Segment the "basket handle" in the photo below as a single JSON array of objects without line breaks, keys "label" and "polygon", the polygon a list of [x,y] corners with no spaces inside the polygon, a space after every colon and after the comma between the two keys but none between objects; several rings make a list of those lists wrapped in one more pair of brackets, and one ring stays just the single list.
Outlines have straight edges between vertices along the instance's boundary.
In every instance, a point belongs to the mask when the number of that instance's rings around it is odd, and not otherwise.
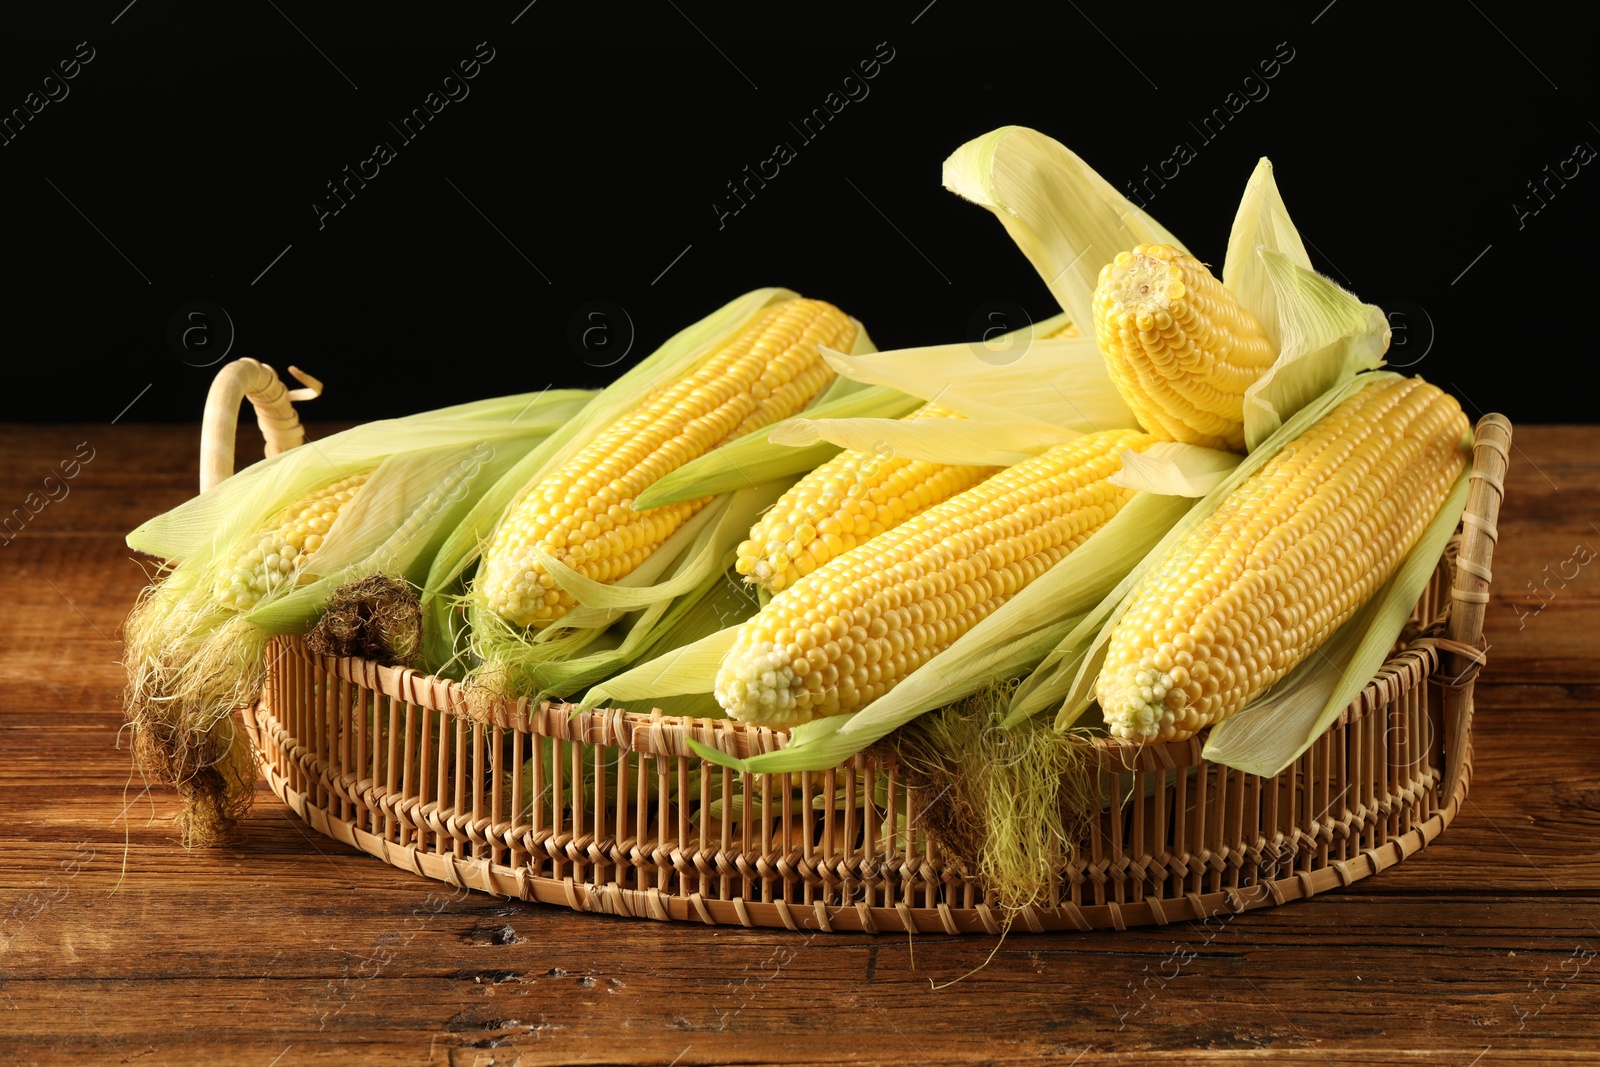
[{"label": "basket handle", "polygon": [[305,439],[305,433],[292,402],[314,399],[322,393],[322,383],[291,365],[288,372],[305,387],[291,390],[286,387],[272,367],[250,358],[242,358],[224,366],[213,381],[206,401],[201,438],[200,491],[206,491],[234,473],[236,431],[241,399],[249,399],[255,409],[257,420],[265,438],[265,455],[271,456],[300,445]]},{"label": "basket handle", "polygon": [[1447,635],[1452,647],[1444,653],[1443,705],[1445,761],[1444,804],[1456,795],[1463,774],[1474,706],[1473,682],[1485,659],[1482,631],[1489,597],[1492,555],[1498,535],[1496,523],[1504,495],[1504,478],[1508,465],[1512,426],[1503,415],[1491,413],[1478,420],[1468,498],[1462,518],[1463,531],[1456,560]]}]

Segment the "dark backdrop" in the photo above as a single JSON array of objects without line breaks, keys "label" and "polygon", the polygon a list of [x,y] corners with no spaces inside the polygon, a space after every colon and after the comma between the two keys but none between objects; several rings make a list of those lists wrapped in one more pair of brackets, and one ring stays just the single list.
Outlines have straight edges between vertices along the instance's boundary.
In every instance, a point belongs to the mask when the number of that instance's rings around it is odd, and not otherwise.
[{"label": "dark backdrop", "polygon": [[[1523,421],[1590,421],[1595,169],[1584,162],[1600,140],[1591,42],[1535,5],[1486,0],[1414,5],[1348,0],[1273,5],[1019,4],[970,0],[798,7],[662,0],[636,4],[334,5],[278,0],[219,4],[113,0],[22,18],[8,10],[0,36],[0,216],[10,420],[197,420],[215,359],[247,355],[317,373],[329,387],[307,418],[362,419],[554,384],[602,384],[672,332],[747,288],[781,284],[837,303],[865,321],[881,348],[960,339],[989,301],[1011,301],[1037,318],[1056,311],[1047,291],[992,217],[940,188],[940,162],[963,141],[1004,123],[1031,125],[1066,142],[1119,187],[1165,169],[1171,180],[1144,186],[1149,209],[1205,259],[1220,265],[1233,208],[1257,157],[1268,154],[1318,269],[1392,313],[1395,362],[1453,389],[1472,413],[1493,406]],[[727,186],[767,160],[780,140],[796,152],[736,213]],[[856,97],[808,141],[795,126],[846,88]],[[1236,116],[1202,127],[1232,92]],[[432,92],[438,112],[404,127]],[[1180,141],[1194,152],[1181,167],[1167,161]],[[870,82],[844,82],[878,56]],[[394,157],[368,163],[380,141]]]}]

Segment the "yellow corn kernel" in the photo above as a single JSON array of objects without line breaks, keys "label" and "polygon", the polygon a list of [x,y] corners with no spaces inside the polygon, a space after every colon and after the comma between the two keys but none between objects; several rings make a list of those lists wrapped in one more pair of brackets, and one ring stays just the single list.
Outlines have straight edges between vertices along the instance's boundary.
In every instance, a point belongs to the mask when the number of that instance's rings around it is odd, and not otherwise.
[{"label": "yellow corn kernel", "polygon": [[1215,448],[1244,450],[1243,393],[1274,363],[1277,353],[1264,328],[1196,258],[1166,245],[1139,245],[1103,268],[1093,299],[1095,336],[1118,390],[1146,430],[1162,438]]},{"label": "yellow corn kernel", "polygon": [[[983,481],[1000,468],[950,465],[847,450],[805,475],[775,503],[751,529],[750,538],[739,545],[735,568],[749,582],[776,593],[837,555],[851,550],[914,515]],[[907,416],[907,420],[934,417],[960,418],[958,414],[931,404]]]},{"label": "yellow corn kernel", "polygon": [[1120,470],[1122,452],[1147,448],[1155,439],[1131,430],[1086,436],[1005,470],[823,565],[773,597],[757,615],[743,624],[718,673],[714,690],[721,706],[734,718],[781,728],[865,707],[939,653],[1106,524],[1134,493],[1106,480]]},{"label": "yellow corn kernel", "polygon": [[1469,425],[1455,400],[1419,378],[1375,382],[1335,408],[1244,482],[1137,587],[1126,613],[1113,630],[1096,692],[1111,733],[1143,741],[1180,741],[1244,707],[1304,660],[1386,582],[1435,514],[1469,458],[1461,445]]},{"label": "yellow corn kernel", "polygon": [[222,571],[213,590],[221,602],[242,612],[253,610],[261,599],[274,590],[293,586],[298,576],[318,549],[344,506],[352,501],[369,477],[369,472],[345,478],[322,489],[285,510],[261,532],[253,546],[240,552],[230,567]]},{"label": "yellow corn kernel", "polygon": [[533,556],[533,545],[585,576],[599,582],[613,582],[631,572],[712,497],[638,511],[631,502],[660,477],[730,440],[797,413],[833,378],[818,349],[822,346],[848,351],[854,343],[856,326],[841,310],[817,300],[793,299],[772,306],[705,358],[691,373],[656,392],[547,477],[530,487],[502,520],[483,557],[478,582],[487,607],[514,625],[547,626],[577,605]]}]

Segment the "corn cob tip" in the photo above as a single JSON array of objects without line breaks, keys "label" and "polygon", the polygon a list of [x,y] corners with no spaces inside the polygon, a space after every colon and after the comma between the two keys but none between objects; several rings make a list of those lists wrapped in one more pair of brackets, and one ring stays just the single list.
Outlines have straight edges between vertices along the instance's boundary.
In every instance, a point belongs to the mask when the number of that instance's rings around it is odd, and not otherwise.
[{"label": "corn cob tip", "polygon": [[1169,330],[1172,323],[1170,310],[1174,302],[1182,299],[1187,291],[1176,250],[1170,246],[1140,244],[1131,251],[1121,252],[1101,270],[1099,284],[1114,313],[1129,315],[1139,331]]},{"label": "corn cob tip", "polygon": [[1200,648],[1190,634],[1180,633],[1144,652],[1134,672],[1127,672],[1109,681],[1099,695],[1109,732],[1116,737],[1143,742],[1163,741],[1192,735],[1203,726],[1193,706],[1201,694],[1212,649]]},{"label": "corn cob tip", "polygon": [[1167,244],[1142,244],[1120,254],[1101,271],[1093,298],[1095,336],[1117,389],[1146,430],[1163,438],[1209,447],[1243,450],[1243,397],[1250,386],[1271,366],[1278,354],[1264,327],[1198,259]]}]

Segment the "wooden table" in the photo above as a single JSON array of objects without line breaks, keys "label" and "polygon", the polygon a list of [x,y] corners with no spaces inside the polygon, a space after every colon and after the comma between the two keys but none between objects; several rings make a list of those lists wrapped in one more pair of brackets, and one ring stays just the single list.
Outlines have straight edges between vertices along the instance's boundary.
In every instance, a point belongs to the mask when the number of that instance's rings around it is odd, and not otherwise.
[{"label": "wooden table", "polygon": [[1316,900],[1240,915],[1213,932],[1189,924],[1107,933],[961,938],[794,934],[624,920],[453,892],[316,835],[264,788],[233,845],[189,853],[174,845],[172,791],[145,788],[120,747],[118,628],[146,577],[121,539],[138,521],[182,501],[196,485],[196,430],[169,426],[0,427],[0,519],[77,452],[81,468],[12,540],[0,532],[0,748],[6,774],[0,782],[0,1058],[9,1063],[386,1064],[986,1062],[1079,1064],[1220,1061],[1478,1065],[1600,1061],[1600,630],[1600,560],[1535,598],[1529,589],[1600,547],[1600,428],[1526,427],[1517,431],[1488,623],[1489,663],[1478,684],[1475,779],[1464,812],[1438,842],[1393,870]]}]

